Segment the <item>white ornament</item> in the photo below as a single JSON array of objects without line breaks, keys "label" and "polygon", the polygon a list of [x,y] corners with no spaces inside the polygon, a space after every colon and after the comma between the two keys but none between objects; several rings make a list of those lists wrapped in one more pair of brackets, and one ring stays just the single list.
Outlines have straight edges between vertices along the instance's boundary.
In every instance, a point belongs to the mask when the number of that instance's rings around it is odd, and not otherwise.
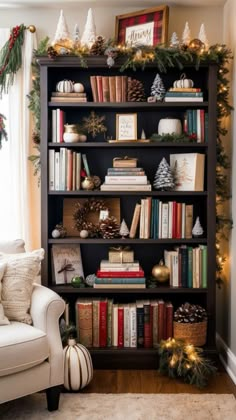
[{"label": "white ornament", "polygon": [[193,236],[198,237],[196,236],[200,236],[202,235],[204,231],[201,225],[199,217],[197,217],[193,228],[192,231]]},{"label": "white ornament", "polygon": [[202,23],[200,27],[199,33],[198,35],[198,39],[204,43],[206,51],[207,49],[208,51],[209,45],[209,44],[206,33],[204,23]]},{"label": "white ornament", "polygon": [[64,359],[64,385],[67,390],[74,391],[78,391],[83,388],[89,384],[93,377],[93,366],[91,357],[89,351],[82,344],[76,343],[75,339],[68,339],[68,345],[63,349]]},{"label": "white ornament", "polygon": [[88,237],[89,233],[87,230],[81,230],[80,232],[80,236],[82,239],[86,239]]},{"label": "white ornament", "polygon": [[81,38],[81,45],[87,45],[89,48],[95,42],[96,38],[96,28],[93,15],[93,13],[91,7],[88,11],[87,19],[86,22],[83,34]]},{"label": "white ornament", "polygon": [[60,237],[60,231],[58,229],[54,229],[52,232],[52,236],[55,240],[56,239]]},{"label": "white ornament", "polygon": [[85,92],[84,91],[84,87],[82,83],[74,83],[74,92],[81,93]]},{"label": "white ornament", "polygon": [[95,274],[89,274],[85,279],[85,283],[90,286],[93,286],[95,282],[96,276]]},{"label": "white ornament", "polygon": [[191,40],[191,34],[188,22],[186,22],[185,25],[184,30],[182,36],[182,43],[187,46],[188,46]]},{"label": "white ornament", "polygon": [[60,13],[59,21],[58,22],[56,31],[53,43],[51,44],[53,45],[61,41],[70,39],[70,35],[66,21],[63,10],[61,10]]}]

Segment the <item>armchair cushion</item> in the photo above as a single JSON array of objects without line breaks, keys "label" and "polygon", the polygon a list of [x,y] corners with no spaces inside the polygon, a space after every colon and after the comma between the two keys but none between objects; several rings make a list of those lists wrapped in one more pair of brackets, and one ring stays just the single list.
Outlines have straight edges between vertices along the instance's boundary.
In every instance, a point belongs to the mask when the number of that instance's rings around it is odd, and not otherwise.
[{"label": "armchair cushion", "polygon": [[0,341],[0,377],[8,375],[29,369],[34,366],[39,365],[49,357],[49,345],[46,333],[32,326],[18,322],[11,322],[11,324],[1,328]]},{"label": "armchair cushion", "polygon": [[1,302],[1,298],[2,282],[3,275],[6,268],[6,264],[4,263],[0,263],[0,326],[2,325],[6,325],[10,323],[7,317],[5,316],[3,306]]},{"label": "armchair cushion", "polygon": [[0,252],[11,254],[22,253],[26,252],[25,251],[25,244],[23,240],[21,239],[15,239],[17,240],[1,241],[0,242]]},{"label": "armchair cushion", "polygon": [[2,295],[1,295],[4,311],[9,320],[24,322],[30,324],[33,322],[29,312],[33,287],[33,283],[40,270],[42,260],[44,256],[44,250],[42,249],[26,253],[10,254],[0,253],[0,262],[6,263],[6,269],[3,276],[2,287]]}]

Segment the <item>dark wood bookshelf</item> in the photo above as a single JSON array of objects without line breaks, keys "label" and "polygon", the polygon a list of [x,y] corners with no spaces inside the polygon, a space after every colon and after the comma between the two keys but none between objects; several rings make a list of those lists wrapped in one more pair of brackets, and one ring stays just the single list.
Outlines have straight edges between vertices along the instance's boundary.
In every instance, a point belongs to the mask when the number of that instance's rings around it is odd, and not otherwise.
[{"label": "dark wood bookshelf", "polygon": [[[45,250],[45,259],[42,266],[42,283],[54,290],[70,303],[72,313],[76,299],[80,297],[109,297],[118,303],[133,302],[137,299],[156,299],[161,298],[172,301],[175,309],[184,302],[199,304],[205,307],[209,315],[207,337],[206,352],[215,352],[215,294],[216,260],[215,238],[216,230],[216,179],[215,170],[216,166],[217,106],[217,65],[212,63],[201,65],[198,69],[192,64],[185,65],[184,69],[172,68],[160,75],[166,88],[170,87],[183,71],[194,81],[195,86],[201,87],[204,93],[204,102],[162,102],[154,103],[140,102],[92,103],[92,93],[89,80],[91,75],[119,75],[124,59],[116,60],[114,67],[108,68],[105,57],[87,57],[87,67],[82,67],[78,57],[58,56],[54,61],[47,57],[37,57],[40,67],[41,105],[41,214],[42,246]],[[57,285],[53,284],[51,253],[53,244],[80,244],[85,276],[95,272],[102,257],[107,254],[110,245],[127,245],[132,247],[145,272],[147,279],[151,274],[151,268],[162,258],[165,249],[172,249],[176,246],[207,244],[207,288],[176,288],[165,286],[141,289],[119,289],[75,288],[70,285]],[[196,208],[194,220],[198,214],[203,221],[204,233],[203,238],[179,239],[114,239],[108,240],[97,238],[82,239],[78,236],[55,239],[51,238],[51,233],[56,224],[63,220],[63,198],[119,197],[121,205],[121,218],[125,217],[128,227],[132,219],[134,203],[146,196],[159,198],[167,201],[171,199],[191,203]],[[144,167],[151,184],[158,165],[163,156],[167,158],[172,153],[200,152],[206,154],[204,191],[98,191],[49,191],[49,168],[48,155],[50,148],[58,151],[63,147],[86,153],[92,174],[97,175],[103,180],[109,162],[112,167],[112,158],[120,155],[137,156],[140,166]],[[52,111],[56,108],[64,109],[67,123],[76,123],[93,110],[100,115],[105,115],[109,134],[115,140],[115,113],[135,112],[138,116],[138,136],[144,128],[147,138],[157,132],[159,119],[169,116],[182,119],[187,109],[203,109],[208,112],[208,143],[167,143],[150,141],[145,143],[137,141],[109,143],[101,136],[94,140],[90,137],[83,143],[53,143],[51,135]],[[125,368],[142,369],[155,368],[158,364],[157,349],[111,348],[90,348],[95,368]],[[56,90],[56,83],[63,79],[78,80],[84,84],[88,99],[87,103],[63,102],[50,102],[52,92]],[[147,97],[158,69],[150,62],[144,70],[138,69],[134,72],[128,69],[123,73],[143,81]]]}]

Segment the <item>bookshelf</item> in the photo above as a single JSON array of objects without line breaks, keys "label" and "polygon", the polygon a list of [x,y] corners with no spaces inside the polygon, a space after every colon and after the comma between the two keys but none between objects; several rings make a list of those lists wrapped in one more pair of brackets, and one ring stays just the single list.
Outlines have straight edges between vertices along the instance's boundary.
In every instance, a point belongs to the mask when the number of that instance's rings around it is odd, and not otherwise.
[{"label": "bookshelf", "polygon": [[[216,182],[215,178],[216,156],[216,119],[217,105],[216,100],[217,68],[215,64],[202,65],[198,70],[192,65],[185,66],[184,71],[204,93],[204,102],[161,102],[153,103],[141,102],[93,103],[90,76],[95,74],[109,76],[119,75],[119,69],[122,63],[120,58],[112,68],[107,67],[105,57],[87,57],[87,68],[80,67],[79,58],[59,56],[54,61],[46,57],[37,57],[40,66],[41,104],[41,213],[42,246],[45,250],[45,258],[42,268],[42,283],[53,289],[69,302],[73,320],[75,302],[78,297],[87,297],[91,299],[98,297],[112,298],[117,303],[135,302],[136,299],[162,299],[172,302],[175,309],[185,302],[199,304],[206,308],[208,315],[208,325],[206,351],[210,353],[215,351],[215,234],[216,230],[215,217]],[[207,245],[207,288],[177,288],[161,285],[156,288],[136,289],[115,289],[75,288],[70,285],[54,284],[52,278],[51,248],[54,244],[71,245],[80,245],[85,276],[96,272],[102,259],[107,258],[109,246],[129,245],[134,251],[135,259],[139,260],[147,276],[151,275],[151,269],[163,256],[165,249],[171,250],[176,246],[186,245],[190,246]],[[194,210],[194,219],[199,215],[203,225],[204,234],[201,238],[179,239],[108,239],[92,238],[82,239],[78,236],[69,236],[57,239],[52,238],[51,233],[57,223],[63,221],[63,200],[70,198],[119,198],[121,216],[130,228],[135,204],[147,196],[167,202],[173,200],[193,204]],[[159,161],[164,157],[169,161],[169,155],[177,153],[201,153],[205,155],[205,174],[203,191],[134,191],[88,191],[84,190],[72,191],[49,191],[49,150],[60,151],[63,147],[86,154],[91,172],[99,176],[103,183],[108,167],[112,166],[112,158],[123,155],[136,157],[152,184]],[[203,109],[209,114],[208,143],[160,143],[122,142],[108,143],[101,134],[95,140],[90,136],[85,143],[53,143],[51,134],[52,112],[54,108],[61,108],[65,113],[67,123],[74,124],[93,111],[106,117],[105,123],[109,134],[115,138],[115,122],[116,114],[121,112],[138,113],[138,139],[143,128],[147,138],[157,131],[158,123],[161,118],[170,117],[183,119],[184,113],[189,109]],[[90,348],[95,368],[132,368],[137,369],[158,367],[157,349],[135,348],[110,348]],[[88,99],[86,103],[62,102],[52,103],[50,99],[57,82],[64,79],[73,80],[83,83]],[[150,63],[144,70],[126,71],[127,76],[142,80],[147,97],[150,93],[150,88],[158,70]],[[170,87],[183,70],[172,68],[161,76],[165,86]]]}]

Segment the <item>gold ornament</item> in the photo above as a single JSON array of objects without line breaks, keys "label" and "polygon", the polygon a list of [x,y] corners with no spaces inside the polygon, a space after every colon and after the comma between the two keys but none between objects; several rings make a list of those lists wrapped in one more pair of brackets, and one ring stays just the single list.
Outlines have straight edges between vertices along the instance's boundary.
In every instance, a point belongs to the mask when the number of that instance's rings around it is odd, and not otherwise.
[{"label": "gold ornament", "polygon": [[205,44],[200,40],[196,38],[192,40],[191,40],[188,46],[189,49],[198,53],[202,53],[205,49]]},{"label": "gold ornament", "polygon": [[34,25],[30,25],[26,28],[32,33],[35,33],[36,31],[36,27]]},{"label": "gold ornament", "polygon": [[152,269],[152,275],[158,282],[162,283],[168,281],[169,277],[169,268],[163,264],[165,263],[161,259],[158,265],[154,265]]},{"label": "gold ornament", "polygon": [[86,178],[82,181],[81,185],[82,189],[87,190],[93,190],[94,186],[94,183],[92,177],[84,177]]}]

